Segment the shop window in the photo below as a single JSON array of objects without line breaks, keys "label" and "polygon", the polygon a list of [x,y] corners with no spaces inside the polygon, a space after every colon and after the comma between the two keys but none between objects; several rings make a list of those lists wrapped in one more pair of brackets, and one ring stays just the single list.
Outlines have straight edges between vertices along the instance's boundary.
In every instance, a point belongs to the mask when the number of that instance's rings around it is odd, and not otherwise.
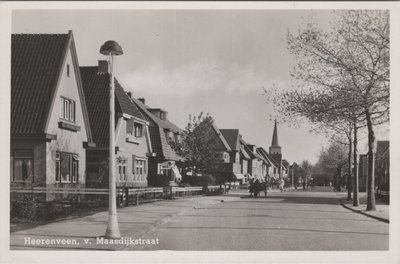
[{"label": "shop window", "polygon": [[28,180],[33,181],[33,150],[15,150],[14,153],[14,166],[13,181],[17,182],[28,181]]}]

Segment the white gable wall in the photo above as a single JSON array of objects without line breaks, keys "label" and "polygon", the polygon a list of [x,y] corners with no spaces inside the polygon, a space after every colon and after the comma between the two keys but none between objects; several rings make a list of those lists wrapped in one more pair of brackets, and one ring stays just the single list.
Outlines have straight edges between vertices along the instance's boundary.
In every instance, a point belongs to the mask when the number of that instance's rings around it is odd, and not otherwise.
[{"label": "white gable wall", "polygon": [[[57,139],[47,143],[47,175],[46,184],[55,184],[55,172],[56,168],[55,161],[56,151],[59,151],[73,153],[79,155],[79,184],[84,185],[86,175],[86,152],[83,146],[83,142],[87,142],[88,140],[86,128],[84,123],[82,107],[78,89],[74,66],[71,54],[71,47],[68,51],[67,57],[62,70],[61,77],[54,100],[46,133],[56,135]],[[62,96],[75,101],[75,122],[70,122],[60,119],[61,97]],[[80,131],[75,132],[60,128],[59,127],[59,121],[63,121],[80,127]],[[67,75],[67,65],[69,65],[69,78]]]}]

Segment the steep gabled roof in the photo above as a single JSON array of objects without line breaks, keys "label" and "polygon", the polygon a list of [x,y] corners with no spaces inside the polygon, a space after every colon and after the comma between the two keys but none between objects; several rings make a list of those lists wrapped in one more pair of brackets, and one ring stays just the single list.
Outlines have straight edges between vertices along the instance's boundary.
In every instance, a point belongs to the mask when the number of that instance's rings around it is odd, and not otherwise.
[{"label": "steep gabled roof", "polygon": [[149,109],[151,109],[150,107],[144,104],[139,100],[135,98],[132,98],[133,101],[136,105],[141,111],[145,116],[148,116],[148,120],[152,120],[155,123],[160,127],[168,130],[175,133],[181,133],[182,131],[183,130],[168,120],[163,120],[159,118],[155,115],[150,112]]},{"label": "steep gabled roof", "polygon": [[12,34],[11,49],[11,135],[16,136],[43,136],[46,131],[54,99],[65,61],[67,57],[68,51],[71,51],[72,60],[76,78],[78,91],[82,108],[84,122],[89,142],[92,142],[92,137],[81,80],[75,45],[72,30],[66,34]]},{"label": "steep gabled roof", "polygon": [[[81,75],[89,116],[91,126],[93,133],[93,137],[97,147],[104,148],[108,148],[109,144],[109,85],[110,75],[107,73],[99,73],[97,66],[92,66],[88,67],[80,67]],[[115,106],[116,112],[120,112],[144,120],[143,116],[133,103],[130,101],[129,97],[125,92],[119,83],[115,78]]]},{"label": "steep gabled roof", "polygon": [[239,141],[240,137],[239,130],[237,129],[220,129],[220,131],[232,150],[239,151],[240,149],[240,145]]},{"label": "steep gabled roof", "polygon": [[272,163],[266,154],[266,152],[262,147],[258,147],[260,148],[257,148],[257,152],[261,157],[262,155],[263,160],[269,165],[267,166],[272,166]]},{"label": "steep gabled roof", "polygon": [[269,161],[270,165],[278,168],[279,166],[275,160],[273,158],[264,148],[261,147],[257,149],[262,153],[263,157],[267,159]]},{"label": "steep gabled roof", "polygon": [[68,34],[13,34],[11,42],[11,134],[28,135],[38,135],[43,133],[46,125],[49,108],[55,88],[56,88],[62,65],[68,45]]},{"label": "steep gabled roof", "polygon": [[178,156],[167,141],[164,131],[164,129],[176,133],[180,133],[182,130],[168,120],[162,120],[148,111],[148,106],[144,104],[139,100],[135,98],[132,98],[133,103],[135,104],[143,116],[145,120],[150,123],[149,129],[150,139],[153,151],[158,155],[156,156],[162,157],[167,160],[171,160],[176,161],[182,160],[182,157]]},{"label": "steep gabled roof", "polygon": [[[219,129],[216,125],[215,122],[212,122],[212,127],[216,134],[219,140],[220,141],[217,141],[215,145],[214,147],[219,150],[230,151],[232,150],[225,138]],[[217,142],[221,143],[219,145]]]},{"label": "steep gabled roof", "polygon": [[283,159],[282,161],[282,165],[287,171],[290,165],[289,162],[285,159]]}]

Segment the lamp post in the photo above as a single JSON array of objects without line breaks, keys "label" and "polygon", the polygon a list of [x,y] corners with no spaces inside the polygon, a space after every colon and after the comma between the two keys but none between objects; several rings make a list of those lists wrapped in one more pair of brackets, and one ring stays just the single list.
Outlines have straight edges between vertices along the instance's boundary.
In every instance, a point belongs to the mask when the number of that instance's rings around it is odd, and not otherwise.
[{"label": "lamp post", "polygon": [[115,94],[113,70],[113,63],[114,55],[119,55],[123,54],[122,48],[120,46],[116,41],[109,40],[102,45],[100,49],[100,53],[109,57],[110,86],[110,97],[109,136],[109,206],[108,223],[106,231],[105,237],[110,238],[121,238],[118,224],[116,202],[116,188],[115,165],[115,135],[114,131],[115,127],[115,119],[114,115],[115,107],[115,101],[114,96]]}]

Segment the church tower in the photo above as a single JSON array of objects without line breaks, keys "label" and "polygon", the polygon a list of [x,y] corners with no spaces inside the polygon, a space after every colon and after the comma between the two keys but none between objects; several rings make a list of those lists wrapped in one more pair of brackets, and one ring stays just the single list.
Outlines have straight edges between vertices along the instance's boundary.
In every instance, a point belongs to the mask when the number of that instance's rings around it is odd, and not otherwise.
[{"label": "church tower", "polygon": [[277,123],[275,119],[272,141],[271,145],[269,149],[269,153],[274,160],[278,165],[278,172],[280,179],[282,176],[282,159],[281,146],[279,146],[278,142]]},{"label": "church tower", "polygon": [[275,121],[273,134],[272,141],[271,145],[269,149],[269,154],[281,154],[281,146],[279,146],[278,141],[277,124],[276,119]]}]

